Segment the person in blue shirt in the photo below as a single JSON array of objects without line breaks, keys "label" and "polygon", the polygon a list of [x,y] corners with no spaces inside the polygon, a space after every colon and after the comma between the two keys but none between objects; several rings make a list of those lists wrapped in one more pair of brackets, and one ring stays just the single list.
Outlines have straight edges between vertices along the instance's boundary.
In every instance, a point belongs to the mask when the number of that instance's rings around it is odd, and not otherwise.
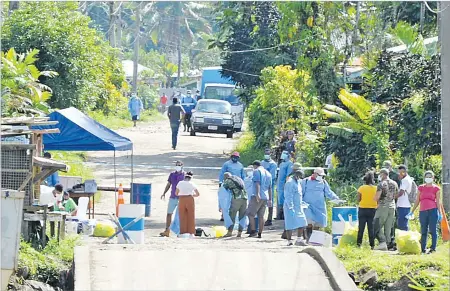
[{"label": "person in blue shirt", "polygon": [[[264,153],[264,159],[261,163],[265,170],[266,170],[271,174],[272,180],[272,192],[274,193],[275,184],[276,184],[277,165],[275,161],[271,158],[271,149],[267,148]],[[272,224],[273,210],[274,195],[272,195],[272,199],[271,202],[272,206],[268,208],[268,218],[266,222],[265,221],[265,226],[271,226]]]},{"label": "person in blue shirt", "polygon": [[[261,161],[254,161],[253,164],[254,171],[253,174],[253,194],[250,199],[249,205],[247,211],[247,215],[249,218],[251,232],[248,237],[256,237],[261,238],[264,227],[264,216],[266,207],[271,205],[272,187],[272,178],[269,172],[266,171],[261,165]],[[258,233],[256,232],[255,217],[257,215],[259,219],[259,229]]]},{"label": "person in blue shirt", "polygon": [[280,163],[277,184],[277,193],[278,197],[277,201],[278,205],[278,219],[283,219],[284,213],[283,215],[284,193],[284,186],[290,173],[292,172],[293,163],[290,159],[290,157],[288,151],[283,151],[281,155],[281,158],[282,162]]},{"label": "person in blue shirt", "polygon": [[293,244],[291,240],[293,231],[297,229],[297,240],[296,245],[305,246],[307,245],[302,238],[304,228],[307,224],[307,220],[302,207],[302,194],[301,181],[304,174],[302,170],[297,167],[293,172],[291,176],[285,185],[284,194],[285,199],[283,209],[284,213],[285,223],[286,237],[288,241],[288,246],[292,246]]},{"label": "person in blue shirt", "polygon": [[308,204],[308,208],[304,209],[308,224],[307,235],[308,240],[313,230],[318,230],[327,227],[327,210],[325,198],[332,200],[339,200],[339,197],[331,190],[329,185],[325,179],[324,180],[325,173],[323,168],[316,168],[311,176],[302,180],[301,186],[303,193],[303,201]]},{"label": "person in blue shirt", "polygon": [[136,127],[136,123],[138,119],[139,121],[140,114],[143,109],[143,104],[140,98],[134,93],[133,93],[129,101],[128,106],[129,111],[132,117],[132,120],[134,124],[134,127]]},{"label": "person in blue shirt", "polygon": [[[58,184],[59,184],[59,176],[58,172],[53,173],[53,174],[46,178],[45,183],[46,181],[47,186],[52,187],[53,187]],[[50,153],[49,152],[45,152],[43,156],[44,158],[51,159],[52,157]]]},{"label": "person in blue shirt", "polygon": [[[240,156],[239,152],[233,152],[231,156],[229,161],[225,162],[220,172],[219,177],[219,187],[221,187],[224,179],[224,174],[227,172],[231,173],[232,175],[237,176],[244,180],[246,176],[245,173],[244,166],[239,162]],[[223,221],[223,214],[221,217],[221,221]],[[219,206],[219,211],[222,212],[222,211]]]},{"label": "person in blue shirt", "polygon": [[184,128],[184,132],[188,131],[188,133],[191,129],[191,121],[192,111],[195,107],[197,103],[196,99],[192,97],[191,92],[189,89],[187,92],[187,96],[183,97],[181,100],[181,104],[185,111],[186,112],[184,118],[183,122]]},{"label": "person in blue shirt", "polygon": [[199,90],[196,90],[195,98],[197,102],[198,101],[202,99],[202,98]]}]

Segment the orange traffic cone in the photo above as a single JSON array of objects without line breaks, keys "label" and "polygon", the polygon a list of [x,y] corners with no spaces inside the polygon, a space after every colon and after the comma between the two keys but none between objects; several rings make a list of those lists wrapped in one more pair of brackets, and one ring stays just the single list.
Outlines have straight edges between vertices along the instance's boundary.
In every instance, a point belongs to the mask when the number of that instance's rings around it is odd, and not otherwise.
[{"label": "orange traffic cone", "polygon": [[446,214],[444,210],[444,208],[441,204],[441,212],[442,216],[441,225],[442,237],[443,241],[449,241],[450,239],[450,234],[449,223],[447,219]]},{"label": "orange traffic cone", "polygon": [[119,184],[118,195],[118,200],[116,208],[116,215],[118,218],[119,212],[119,205],[121,204],[125,204],[123,195],[124,191],[123,193],[123,188],[122,184]]}]

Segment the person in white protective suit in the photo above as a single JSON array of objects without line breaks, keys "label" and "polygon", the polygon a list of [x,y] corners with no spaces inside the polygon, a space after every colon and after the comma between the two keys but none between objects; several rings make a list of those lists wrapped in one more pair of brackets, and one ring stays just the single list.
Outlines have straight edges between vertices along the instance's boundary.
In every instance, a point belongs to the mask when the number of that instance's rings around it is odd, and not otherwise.
[{"label": "person in white protective suit", "polygon": [[283,207],[284,215],[284,220],[286,232],[286,236],[288,241],[288,246],[292,246],[292,232],[297,229],[297,240],[296,245],[303,246],[307,245],[302,238],[304,227],[308,226],[307,225],[307,221],[302,206],[302,195],[301,180],[304,174],[302,170],[298,169],[295,169],[292,174],[291,178],[286,182],[284,190],[284,203]]}]

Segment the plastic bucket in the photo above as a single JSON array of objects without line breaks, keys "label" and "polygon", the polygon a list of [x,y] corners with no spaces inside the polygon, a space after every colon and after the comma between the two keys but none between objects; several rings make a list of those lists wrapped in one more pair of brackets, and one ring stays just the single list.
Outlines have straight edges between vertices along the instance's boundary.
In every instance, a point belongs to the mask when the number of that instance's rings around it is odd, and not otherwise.
[{"label": "plastic bucket", "polygon": [[150,217],[151,213],[151,188],[152,188],[151,184],[132,183],[131,186],[131,204],[144,204],[145,206],[145,215],[146,217]]},{"label": "plastic bucket", "polygon": [[332,207],[332,239],[333,245],[337,245],[341,236],[342,236],[345,230],[345,226],[346,222],[350,223],[353,226],[357,225],[358,221],[358,211],[357,207]]}]

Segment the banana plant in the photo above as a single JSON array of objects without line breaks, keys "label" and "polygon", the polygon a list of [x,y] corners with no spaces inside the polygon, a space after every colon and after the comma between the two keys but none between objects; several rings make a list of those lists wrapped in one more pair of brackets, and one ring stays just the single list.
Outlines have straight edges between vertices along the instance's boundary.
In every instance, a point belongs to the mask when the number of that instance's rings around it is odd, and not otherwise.
[{"label": "banana plant", "polygon": [[2,78],[1,82],[2,88],[2,100],[6,107],[6,111],[11,113],[15,112],[35,114],[43,115],[49,108],[46,102],[51,96],[52,92],[51,88],[39,82],[39,78],[45,77],[50,78],[57,76],[58,74],[52,71],[39,71],[34,64],[38,60],[37,56],[39,51],[35,49],[23,54],[19,54],[12,48],[6,52],[1,52],[1,70]]}]

